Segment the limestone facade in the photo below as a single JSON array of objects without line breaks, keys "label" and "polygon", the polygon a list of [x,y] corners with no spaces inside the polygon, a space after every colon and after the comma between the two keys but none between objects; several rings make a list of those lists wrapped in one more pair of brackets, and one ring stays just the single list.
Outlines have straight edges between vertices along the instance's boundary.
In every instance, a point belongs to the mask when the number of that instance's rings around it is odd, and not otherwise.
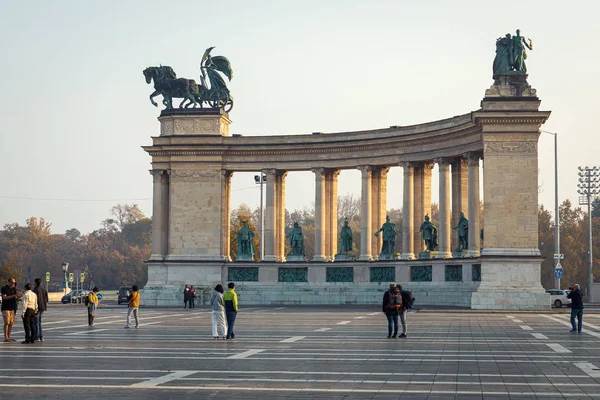
[{"label": "limestone facade", "polygon": [[[154,187],[152,257],[148,260],[149,280],[145,288],[148,304],[169,305],[177,299],[179,285],[189,283],[208,288],[234,278],[246,289],[247,304],[294,304],[379,302],[381,281],[397,280],[420,294],[422,304],[466,305],[474,308],[529,309],[547,309],[547,299],[539,282],[540,255],[537,246],[537,142],[540,127],[550,114],[538,110],[540,102],[532,88],[516,97],[509,96],[515,89],[505,87],[487,91],[480,110],[448,119],[417,125],[356,132],[285,136],[229,136],[229,119],[226,114],[213,110],[177,110],[161,114],[161,135],[153,138],[153,146],[143,147],[151,156]],[[265,257],[262,263],[231,263],[229,233],[231,175],[237,171],[262,171],[266,176],[264,237]],[[315,256],[309,263],[287,262],[285,253],[285,179],[287,171],[313,171],[315,178]],[[361,233],[360,256],[357,261],[333,262],[337,249],[337,176],[342,169],[359,169],[361,173]],[[403,210],[402,243],[399,260],[378,260],[382,238],[372,235],[385,222],[387,177],[390,166],[403,166]],[[439,190],[439,249],[426,259],[418,259],[425,248],[419,228],[427,214],[431,217],[432,190]],[[453,229],[461,211],[469,218],[469,248],[457,258],[452,256],[457,244]],[[485,248],[480,250],[480,172],[483,176]],[[433,165],[438,163],[439,187],[432,189],[431,180]],[[332,297],[322,296],[327,291],[338,293]],[[510,87],[510,79],[501,81]],[[521,294],[525,288],[531,295]]]}]

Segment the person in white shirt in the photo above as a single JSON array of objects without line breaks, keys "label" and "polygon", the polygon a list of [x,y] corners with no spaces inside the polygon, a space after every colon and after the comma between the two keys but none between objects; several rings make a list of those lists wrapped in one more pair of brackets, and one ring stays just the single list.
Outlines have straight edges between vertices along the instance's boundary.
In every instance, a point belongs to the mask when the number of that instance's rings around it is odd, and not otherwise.
[{"label": "person in white shirt", "polygon": [[25,344],[30,343],[34,343],[35,335],[35,326],[34,322],[35,318],[38,308],[37,295],[31,290],[33,286],[29,283],[27,283],[24,288],[25,288],[25,292],[22,299],[23,306],[23,310],[22,317],[24,326],[25,334],[25,340],[21,343]]}]

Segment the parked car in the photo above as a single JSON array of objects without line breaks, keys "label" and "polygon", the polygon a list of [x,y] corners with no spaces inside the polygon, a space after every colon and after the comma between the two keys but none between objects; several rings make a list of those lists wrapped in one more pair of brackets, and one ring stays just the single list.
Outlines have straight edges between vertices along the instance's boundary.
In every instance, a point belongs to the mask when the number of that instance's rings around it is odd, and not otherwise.
[{"label": "parked car", "polygon": [[554,307],[559,308],[560,308],[564,305],[571,305],[571,299],[567,298],[568,290],[557,289],[553,289],[551,290],[547,290],[546,293],[550,294],[551,299],[551,303]]},{"label": "parked car", "polygon": [[70,302],[73,303],[83,303],[84,299],[89,293],[89,291],[85,290],[74,290],[69,293],[68,293],[61,298],[61,302],[62,304],[66,304]]},{"label": "parked car", "polygon": [[131,287],[127,287],[123,286],[124,287],[120,287],[118,292],[117,293],[117,300],[119,305],[122,304],[128,304],[129,301],[128,297],[131,292]]}]

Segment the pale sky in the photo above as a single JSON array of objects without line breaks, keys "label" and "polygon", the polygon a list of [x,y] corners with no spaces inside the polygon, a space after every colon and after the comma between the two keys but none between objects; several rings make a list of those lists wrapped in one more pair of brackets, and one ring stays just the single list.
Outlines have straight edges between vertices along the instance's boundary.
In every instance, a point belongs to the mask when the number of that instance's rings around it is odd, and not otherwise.
[{"label": "pale sky", "polygon": [[[138,203],[147,216],[152,214],[152,180],[149,174],[150,158],[141,148],[159,133],[158,110],[147,99],[153,88],[143,80],[142,69],[156,64],[171,65],[179,76],[198,80],[200,58],[207,47],[216,46],[212,54],[228,56],[235,72],[230,88],[235,100],[230,131],[248,136],[349,131],[422,123],[478,110],[486,89],[490,86],[496,38],[518,29],[535,44],[527,60],[530,84],[537,89],[542,109],[553,112],[543,129],[559,133],[559,197],[577,202],[577,166],[600,165],[600,133],[594,125],[597,111],[600,26],[596,20],[600,6],[595,1],[530,1],[508,2],[456,1],[226,1],[62,1],[0,2],[1,95],[0,100],[0,165],[3,175],[0,196],[0,224],[16,222],[23,224],[29,216],[45,217],[57,234],[74,227],[85,233],[98,229],[115,203]],[[541,203],[554,210],[554,168],[553,137],[543,133],[539,140]],[[308,206],[314,201],[314,174],[297,172],[288,174],[285,205],[291,210]],[[232,208],[244,202],[254,208],[259,205],[259,191],[250,174],[237,173],[233,177]],[[388,208],[402,206],[402,168],[394,167],[389,174]],[[360,194],[359,171],[342,171],[338,192]]]}]

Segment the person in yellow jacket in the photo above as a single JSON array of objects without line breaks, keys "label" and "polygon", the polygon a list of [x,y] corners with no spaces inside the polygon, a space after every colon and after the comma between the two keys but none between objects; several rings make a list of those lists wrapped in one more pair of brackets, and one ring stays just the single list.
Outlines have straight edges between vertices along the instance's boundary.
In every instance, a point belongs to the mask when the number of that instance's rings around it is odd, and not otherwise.
[{"label": "person in yellow jacket", "polygon": [[235,335],[233,329],[238,310],[238,300],[237,295],[235,291],[235,285],[232,281],[228,285],[228,290],[224,293],[223,298],[225,305],[226,316],[227,322],[227,334],[226,339],[235,339]]},{"label": "person in yellow jacket", "polygon": [[129,300],[128,305],[128,309],[126,322],[125,329],[130,329],[130,324],[131,316],[133,313],[136,323],[134,328],[138,328],[139,324],[138,315],[138,311],[140,299],[140,294],[138,290],[138,285],[133,285],[131,294],[128,293],[128,298]]},{"label": "person in yellow jacket", "polygon": [[88,300],[87,304],[88,312],[88,323],[89,327],[92,327],[94,321],[95,311],[98,307],[99,301],[97,294],[99,293],[99,289],[98,287],[94,287],[92,291],[88,294]]}]

